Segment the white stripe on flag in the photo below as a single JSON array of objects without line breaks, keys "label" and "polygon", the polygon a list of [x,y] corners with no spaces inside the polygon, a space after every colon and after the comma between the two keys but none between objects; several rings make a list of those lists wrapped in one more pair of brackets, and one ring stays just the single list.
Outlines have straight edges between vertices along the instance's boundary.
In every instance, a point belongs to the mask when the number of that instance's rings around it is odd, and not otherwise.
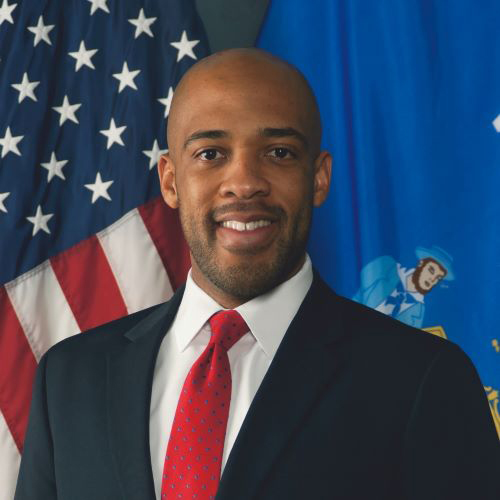
[{"label": "white stripe on flag", "polygon": [[3,414],[0,411],[0,500],[13,500],[20,462],[20,454],[15,444],[9,429],[5,421]]},{"label": "white stripe on flag", "polygon": [[59,341],[79,332],[80,330],[57,279],[48,260],[40,265],[11,282],[5,285],[6,290],[37,361],[53,345]]},{"label": "white stripe on flag", "polygon": [[138,211],[134,209],[112,225],[97,234],[99,240],[106,255],[127,307],[128,312],[132,313],[150,306],[157,304],[170,298],[173,292],[168,276],[161,259]]}]

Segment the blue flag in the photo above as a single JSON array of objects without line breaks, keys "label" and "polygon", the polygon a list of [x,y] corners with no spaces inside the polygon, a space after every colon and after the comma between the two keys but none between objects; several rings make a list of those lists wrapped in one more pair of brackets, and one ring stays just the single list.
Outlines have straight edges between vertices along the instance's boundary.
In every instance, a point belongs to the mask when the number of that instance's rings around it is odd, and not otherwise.
[{"label": "blue flag", "polygon": [[257,44],[294,64],[307,76],[317,95],[323,119],[323,146],[334,155],[333,184],[328,202],[315,212],[309,252],[323,277],[338,292],[406,323],[457,342],[471,357],[482,377],[499,433],[500,341],[497,324],[500,318],[500,92],[500,48],[498,30],[500,23],[500,4],[495,0],[462,0],[431,2],[410,1],[322,0],[307,3],[300,0],[273,0]]}]

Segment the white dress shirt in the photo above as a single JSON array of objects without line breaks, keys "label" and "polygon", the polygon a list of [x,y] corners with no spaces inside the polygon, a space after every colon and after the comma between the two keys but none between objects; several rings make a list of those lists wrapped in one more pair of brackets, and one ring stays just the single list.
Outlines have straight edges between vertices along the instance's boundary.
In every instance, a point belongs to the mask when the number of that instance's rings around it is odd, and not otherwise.
[{"label": "white dress shirt", "polygon": [[[250,329],[228,352],[232,381],[231,399],[222,462],[223,469],[241,426],[253,399],[294,316],[297,312],[311,285],[313,277],[311,261],[307,255],[304,264],[294,276],[269,292],[245,303],[236,308]],[[210,338],[210,327],[207,321],[212,315],[223,308],[193,282],[190,271],[187,279],[185,291],[176,316],[160,347],[154,371],[150,412],[150,450],[156,498],[161,498],[161,488],[163,469],[167,446],[181,390],[189,370],[207,346]]]}]

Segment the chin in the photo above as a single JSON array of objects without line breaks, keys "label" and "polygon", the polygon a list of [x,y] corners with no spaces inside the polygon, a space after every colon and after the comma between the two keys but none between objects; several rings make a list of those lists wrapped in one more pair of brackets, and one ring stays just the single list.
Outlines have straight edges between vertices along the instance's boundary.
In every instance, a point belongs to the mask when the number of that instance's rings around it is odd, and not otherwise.
[{"label": "chin", "polygon": [[423,295],[426,295],[432,288],[433,287],[428,287],[419,285],[419,286],[416,287],[418,292]]},{"label": "chin", "polygon": [[231,254],[231,258],[219,256],[209,260],[203,259],[197,260],[198,267],[205,277],[217,288],[226,294],[245,302],[268,292],[286,280],[298,265],[300,258],[295,255],[284,255],[280,252],[260,252],[251,254],[237,255]]},{"label": "chin", "polygon": [[279,264],[271,263],[267,260],[257,267],[252,259],[241,259],[245,261],[229,266],[228,266],[211,276],[211,280],[216,286],[227,294],[242,300],[249,300],[255,297],[263,294],[269,291],[279,284],[285,279],[286,273]]}]

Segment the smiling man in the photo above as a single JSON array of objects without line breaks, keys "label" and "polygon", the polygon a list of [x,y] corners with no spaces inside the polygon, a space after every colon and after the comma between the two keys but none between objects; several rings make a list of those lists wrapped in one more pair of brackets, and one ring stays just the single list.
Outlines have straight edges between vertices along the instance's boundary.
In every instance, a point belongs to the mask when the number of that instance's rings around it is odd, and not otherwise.
[{"label": "smiling man", "polygon": [[169,153],[158,162],[161,188],[166,204],[179,209],[182,226],[191,251],[192,267],[185,285],[168,302],[62,342],[50,350],[40,362],[16,499],[191,499],[206,500],[403,499],[496,499],[500,449],[482,386],[470,361],[456,345],[419,331],[354,302],[335,295],[315,272],[305,251],[313,208],[324,202],[330,186],[331,154],[320,150],[321,126],[315,98],[303,76],[288,64],[262,51],[243,49],[219,53],[197,63],[181,80],[173,99],[168,126]]},{"label": "smiling man", "polygon": [[[181,223],[192,254],[192,276],[195,282],[225,307],[234,307],[270,290],[296,273],[303,266],[313,204],[320,205],[326,198],[330,182],[331,158],[329,153],[320,151],[320,121],[315,99],[307,83],[299,73],[284,63],[255,51],[235,51],[214,55],[195,66],[185,77],[176,91],[170,113],[168,131],[169,154],[161,159],[159,167],[162,189],[166,201],[171,207],[180,209]],[[271,84],[263,83],[268,78]]]}]

